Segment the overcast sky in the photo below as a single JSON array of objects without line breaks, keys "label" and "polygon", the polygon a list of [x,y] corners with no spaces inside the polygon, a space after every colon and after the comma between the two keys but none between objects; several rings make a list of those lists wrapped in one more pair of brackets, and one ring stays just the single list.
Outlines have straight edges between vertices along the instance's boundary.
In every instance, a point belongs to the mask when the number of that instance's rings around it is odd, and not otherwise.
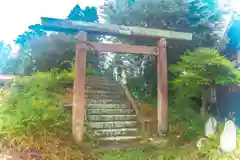
[{"label": "overcast sky", "polygon": [[45,17],[64,18],[68,15],[70,11],[76,4],[80,4],[81,7],[84,7],[88,5],[93,6],[98,6],[102,4],[103,4],[103,0],[0,0],[0,21],[1,19],[0,28],[0,40],[4,40],[6,43],[10,43],[12,44],[14,39],[20,34],[24,32],[28,27],[28,26],[36,23],[40,23],[40,17],[45,16]]}]

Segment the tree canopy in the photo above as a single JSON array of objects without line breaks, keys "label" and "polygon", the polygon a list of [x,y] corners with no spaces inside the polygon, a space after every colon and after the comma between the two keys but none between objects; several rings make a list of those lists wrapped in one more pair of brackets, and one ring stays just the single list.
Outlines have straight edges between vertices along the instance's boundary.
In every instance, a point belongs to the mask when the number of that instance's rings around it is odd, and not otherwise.
[{"label": "tree canopy", "polygon": [[[105,0],[105,4],[101,8],[104,20],[108,23],[131,26],[138,26],[152,28],[163,29],[193,33],[193,41],[189,42],[171,40],[167,40],[168,44],[167,46],[168,54],[168,65],[173,64],[177,62],[182,54],[187,50],[193,50],[200,46],[211,47],[215,47],[218,39],[223,34],[222,27],[223,18],[226,13],[225,9],[221,9],[217,0],[210,1],[210,0],[169,0],[149,1],[145,0],[141,1],[127,0]],[[136,73],[136,70],[142,70],[138,76],[143,76],[145,80],[147,91],[151,93],[149,97],[154,97],[156,94],[156,62],[155,58],[150,56],[122,55],[123,59],[127,59],[131,61],[127,67],[136,68],[131,71]],[[126,43],[142,45],[156,45],[156,39],[134,38],[124,38],[120,37],[116,40]],[[171,73],[169,73],[169,79],[173,78]]]},{"label": "tree canopy", "polygon": [[[23,63],[18,62],[17,68],[21,68],[21,74],[30,74],[35,71],[48,71],[54,68],[66,69],[70,67],[67,63],[62,63],[65,61],[73,61],[75,54],[75,39],[74,35],[66,35],[59,33],[51,33],[47,35],[47,32],[41,29],[40,25],[36,25],[29,27],[31,28],[23,33],[24,34],[19,35],[15,41],[20,47],[18,58],[25,62]],[[98,22],[98,16],[96,7],[87,7],[83,9],[77,4],[70,12],[66,17],[67,19],[74,20],[78,20],[90,22]],[[93,67],[97,68],[99,64],[99,54],[92,52],[91,54],[87,54],[88,63]],[[98,41],[99,38],[95,36],[88,36],[88,40],[89,39],[93,41]]]},{"label": "tree canopy", "polygon": [[0,74],[4,74],[8,72],[9,72],[9,70],[13,69],[12,66],[13,64],[11,62],[12,55],[10,54],[12,54],[12,50],[11,46],[6,44],[2,41],[0,41]]},{"label": "tree canopy", "polygon": [[102,8],[103,14],[104,19],[108,22],[115,24],[129,25],[134,26],[139,26],[153,28],[158,28],[172,30],[188,32],[192,32],[197,39],[199,43],[209,46],[213,46],[214,39],[210,39],[216,35],[216,32],[221,30],[223,20],[223,15],[227,14],[224,9],[220,8],[219,4],[217,0],[209,1],[211,0],[190,0],[192,1],[185,0],[181,1],[177,0],[171,0],[167,1],[163,0],[157,1],[136,1],[136,2],[124,0],[105,0],[105,4]]},{"label": "tree canopy", "polygon": [[15,41],[16,44],[20,45],[20,47],[24,47],[24,46],[28,41],[33,40],[35,39],[46,35],[46,32],[42,31],[40,27],[40,25],[35,25],[35,26],[30,29],[32,30],[28,30],[26,31],[22,34],[17,37]]},{"label": "tree canopy", "polygon": [[99,16],[98,18],[97,9],[96,7],[90,7],[88,6],[84,9],[83,9],[78,5],[76,5],[71,11],[67,17],[67,19],[72,20],[80,21],[93,22],[98,22]]}]

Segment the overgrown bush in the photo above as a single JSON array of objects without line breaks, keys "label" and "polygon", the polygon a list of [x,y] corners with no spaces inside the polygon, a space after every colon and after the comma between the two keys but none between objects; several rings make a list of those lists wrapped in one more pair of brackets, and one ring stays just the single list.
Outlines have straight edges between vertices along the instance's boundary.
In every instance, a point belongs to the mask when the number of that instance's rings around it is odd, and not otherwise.
[{"label": "overgrown bush", "polygon": [[[60,72],[54,69],[53,71],[44,73],[38,72],[29,77],[20,77],[13,80],[11,88],[1,89],[0,114],[0,137],[2,141],[7,141],[9,145],[15,149],[21,151],[25,149],[34,148],[38,150],[42,155],[44,159],[56,159],[56,157],[68,159],[80,159],[83,155],[73,140],[71,130],[71,111],[63,107],[64,96],[69,90],[63,86],[73,84],[73,72],[64,71]],[[94,70],[91,68],[87,68],[87,75],[89,71],[93,76]]]},{"label": "overgrown bush", "polygon": [[[207,48],[200,48],[192,52],[187,52],[183,55],[178,63],[170,66],[170,70],[175,76],[173,81],[171,81],[173,88],[175,94],[173,98],[169,100],[170,104],[169,111],[169,133],[168,137],[169,142],[167,146],[161,147],[159,144],[156,148],[146,149],[138,149],[138,148],[122,151],[115,151],[104,153],[103,160],[114,159],[124,160],[127,159],[155,159],[190,160],[218,160],[239,159],[238,149],[236,152],[224,154],[220,152],[219,143],[220,135],[223,129],[223,123],[219,123],[218,133],[212,137],[203,141],[203,147],[200,149],[197,148],[196,144],[199,139],[204,137],[204,128],[207,116],[202,117],[200,113],[194,110],[195,107],[200,107],[200,103],[197,103],[197,99],[201,100],[202,92],[204,89],[214,85],[221,85],[239,83],[240,77],[240,71],[227,59],[219,54],[216,50]],[[140,99],[142,98],[139,94],[135,96]],[[238,137],[238,146],[239,148],[240,141]],[[114,155],[118,154],[118,156]]]},{"label": "overgrown bush", "polygon": [[175,104],[181,104],[181,106],[192,106],[192,107],[202,104],[196,103],[196,99],[201,99],[203,91],[212,86],[217,85],[221,85],[239,83],[240,81],[240,71],[227,59],[219,54],[217,50],[208,48],[199,48],[191,52],[187,52],[181,57],[179,62],[169,67],[170,71],[174,74],[175,78],[171,82],[175,91]]}]

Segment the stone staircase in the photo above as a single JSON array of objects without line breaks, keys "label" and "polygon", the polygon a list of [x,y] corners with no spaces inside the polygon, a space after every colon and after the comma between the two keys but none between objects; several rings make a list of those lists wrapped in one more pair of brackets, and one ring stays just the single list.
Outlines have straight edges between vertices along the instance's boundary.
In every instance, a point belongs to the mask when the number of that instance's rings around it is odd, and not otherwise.
[{"label": "stone staircase", "polygon": [[103,77],[86,77],[86,88],[85,92],[86,102],[86,120],[88,125],[92,132],[99,140],[108,141],[115,141],[134,140],[140,138],[137,125],[137,118],[134,110],[124,94],[124,91],[119,83],[114,81],[109,80]]}]

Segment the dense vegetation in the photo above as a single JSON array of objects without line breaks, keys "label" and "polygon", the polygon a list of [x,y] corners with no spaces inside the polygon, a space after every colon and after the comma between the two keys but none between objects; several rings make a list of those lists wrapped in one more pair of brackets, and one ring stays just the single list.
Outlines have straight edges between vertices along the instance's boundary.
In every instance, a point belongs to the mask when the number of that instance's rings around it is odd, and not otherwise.
[{"label": "dense vegetation", "polygon": [[[44,159],[53,159],[57,157],[61,160],[63,156],[67,159],[79,159],[79,157],[84,157],[87,159],[95,159],[101,155],[104,160],[120,158],[124,160],[127,158],[142,159],[146,158],[159,159],[161,156],[165,158],[177,158],[182,157],[184,160],[187,154],[189,158],[200,159],[205,158],[214,159],[215,155],[218,160],[218,136],[214,137],[211,141],[207,141],[203,149],[197,150],[196,143],[199,138],[203,137],[204,133],[203,128],[206,117],[203,117],[191,107],[191,103],[186,103],[191,99],[187,97],[178,97],[178,101],[181,98],[182,102],[172,103],[170,107],[169,116],[170,129],[167,143],[154,145],[145,149],[137,149],[122,151],[94,151],[86,150],[86,147],[82,148],[76,145],[71,137],[71,111],[61,106],[65,96],[69,90],[63,87],[73,83],[73,72],[54,70],[48,72],[39,72],[34,74],[30,77],[24,77],[16,78],[13,82],[10,89],[6,88],[1,90],[1,95],[0,120],[1,118],[0,127],[2,141],[7,141],[9,146],[21,151],[30,148],[34,148],[38,150]],[[205,49],[199,49],[194,52],[188,53],[182,57],[178,64],[171,66],[174,73],[178,73],[184,69],[189,75],[185,76],[192,76],[194,82],[199,82],[198,88],[189,84],[191,88],[195,87],[196,91],[200,90],[202,82],[206,83],[206,79],[209,82],[213,79],[199,70],[199,72],[195,72],[193,77],[191,70],[195,69],[190,67],[195,59],[207,59],[212,62],[205,61],[202,65],[209,69],[210,66],[209,74],[214,67],[218,67],[222,71],[227,70],[230,72],[219,72],[214,76],[221,84],[223,79],[228,84],[228,79],[221,78],[227,75],[232,75],[231,81],[238,82],[240,74],[229,61],[220,56],[215,50]],[[180,83],[187,82],[184,77],[175,78],[176,89]],[[98,73],[91,68],[87,68],[88,75],[95,75]],[[196,56],[201,50],[202,56]],[[119,153],[119,157],[115,157],[115,153]],[[154,105],[147,105],[155,109]],[[178,149],[181,147],[186,147],[183,149]],[[172,151],[177,154],[172,155]],[[188,90],[188,93],[193,93]],[[178,104],[185,104],[180,106]]]}]

